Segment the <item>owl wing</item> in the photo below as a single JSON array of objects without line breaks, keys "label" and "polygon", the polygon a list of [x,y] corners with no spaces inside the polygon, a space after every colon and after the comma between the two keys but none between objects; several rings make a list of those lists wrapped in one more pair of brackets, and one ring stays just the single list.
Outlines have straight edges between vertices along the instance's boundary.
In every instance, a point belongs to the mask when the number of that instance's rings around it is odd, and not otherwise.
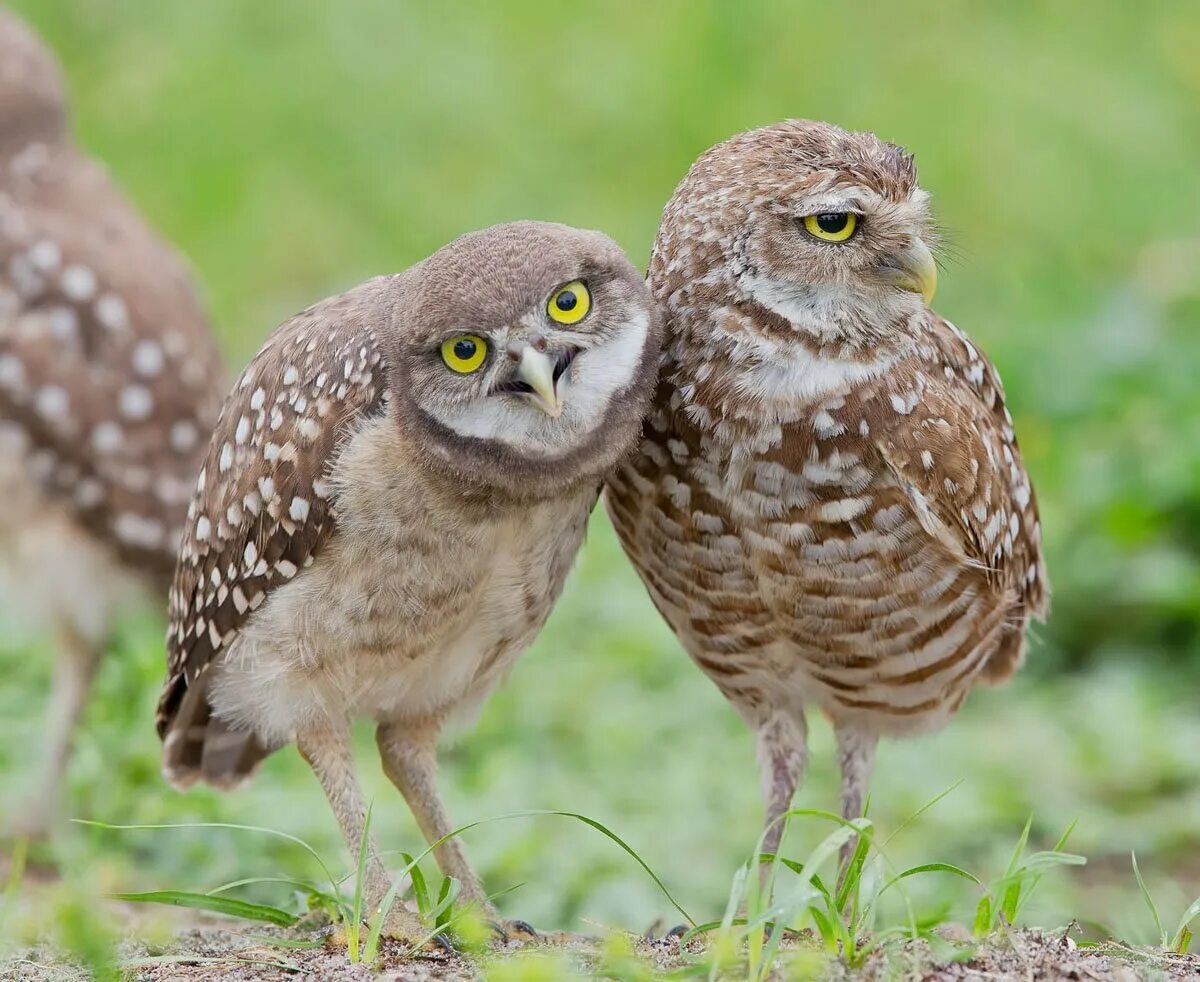
[{"label": "owl wing", "polygon": [[307,309],[277,329],[238,379],[221,412],[193,495],[169,601],[168,674],[155,719],[159,734],[164,737],[188,689],[237,634],[249,616],[275,588],[287,582],[311,562],[334,530],[335,517],[330,502],[329,468],[343,440],[364,419],[383,411],[388,398],[383,352],[372,322],[380,316],[380,302],[392,278],[377,278],[352,291]]},{"label": "owl wing", "polygon": [[60,208],[0,194],[0,418],[42,487],[133,566],[169,581],[199,452],[219,408],[220,357],[187,273],[171,249],[146,228],[129,205],[107,183],[94,183],[93,213],[79,215],[72,206]]},{"label": "owl wing", "polygon": [[1040,617],[1047,607],[1047,587],[1036,499],[1018,447],[999,376],[987,357],[954,325],[932,314],[931,334],[912,374],[903,373],[878,397],[885,401],[871,423],[875,445],[905,488],[924,528],[971,564],[983,570],[989,583],[999,592],[1010,594],[1019,606]]}]

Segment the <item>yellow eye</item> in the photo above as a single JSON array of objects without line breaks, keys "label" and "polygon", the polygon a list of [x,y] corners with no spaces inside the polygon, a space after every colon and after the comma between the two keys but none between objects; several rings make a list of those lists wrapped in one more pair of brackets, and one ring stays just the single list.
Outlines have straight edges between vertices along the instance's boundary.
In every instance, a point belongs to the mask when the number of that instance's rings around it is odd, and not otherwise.
[{"label": "yellow eye", "polygon": [[805,216],[802,220],[805,230],[814,237],[823,241],[836,242],[844,242],[851,238],[857,228],[857,217],[854,213],[844,212],[831,212]]},{"label": "yellow eye", "polygon": [[547,312],[551,319],[558,323],[566,325],[576,324],[586,316],[591,306],[591,296],[585,284],[577,280],[566,284],[555,291],[550,298],[547,305]]},{"label": "yellow eye", "polygon": [[468,374],[476,371],[482,366],[487,354],[488,346],[485,340],[475,335],[460,335],[446,340],[441,347],[441,355],[444,362],[451,370],[461,374]]}]

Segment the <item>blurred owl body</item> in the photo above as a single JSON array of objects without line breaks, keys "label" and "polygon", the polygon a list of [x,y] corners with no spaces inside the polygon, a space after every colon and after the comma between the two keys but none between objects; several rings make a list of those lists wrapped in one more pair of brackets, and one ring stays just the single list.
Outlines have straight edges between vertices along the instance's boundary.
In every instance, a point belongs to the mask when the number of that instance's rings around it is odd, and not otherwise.
[{"label": "blurred owl body", "polygon": [[29,806],[15,817],[23,831],[42,832],[50,818],[66,756],[68,732],[79,713],[114,611],[148,584],[165,594],[205,438],[220,406],[221,361],[183,262],[145,225],[99,165],[82,155],[69,139],[63,82],[53,58],[30,31],[9,13],[0,10],[0,492],[6,504],[0,523],[0,566],[4,571],[6,607],[31,626],[57,630],[62,653],[48,720],[41,785]]},{"label": "blurred owl body", "polygon": [[[168,678],[159,707],[165,774],[179,786],[200,779],[225,787],[243,780],[266,753],[294,740],[321,782],[352,854],[357,856],[366,812],[348,744],[354,718],[374,719],[385,771],[398,786],[430,843],[453,830],[436,789],[436,741],[446,721],[474,712],[542,626],[563,586],[606,472],[635,445],[654,385],[659,322],[644,283],[608,237],[557,225],[521,221],[464,236],[402,274],[376,279],[300,314],[273,333],[227,398],[197,484],[172,592]],[[495,912],[456,839],[437,847],[438,860],[472,900]],[[366,891],[373,904],[387,891],[388,878],[373,849]],[[422,930],[406,922],[405,937]]]},{"label": "blurred owl body", "polygon": [[[926,194],[918,188],[911,158],[897,147],[823,124],[791,122],[740,135],[702,155],[667,206],[652,260],[649,283],[667,319],[667,344],[659,390],[640,449],[612,478],[605,498],[619,535],[657,605],[686,648],[757,733],[769,823],[788,808],[807,755],[804,708],[817,705],[835,724],[843,773],[843,811],[858,815],[877,737],[942,725],[977,682],[1007,679],[1021,663],[1028,621],[1045,610],[1046,587],[1036,506],[995,370],[969,338],[925,306],[935,281]],[[766,850],[778,844],[776,824]]]}]

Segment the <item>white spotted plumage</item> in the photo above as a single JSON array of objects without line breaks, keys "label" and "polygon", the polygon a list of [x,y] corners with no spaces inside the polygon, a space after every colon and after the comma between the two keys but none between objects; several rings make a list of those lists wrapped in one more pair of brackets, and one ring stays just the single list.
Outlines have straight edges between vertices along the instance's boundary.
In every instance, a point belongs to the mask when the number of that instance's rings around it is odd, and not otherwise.
[{"label": "white spotted plumage", "polygon": [[[449,830],[432,778],[433,743],[446,718],[471,714],[540,629],[565,581],[605,473],[635,442],[653,383],[660,327],[644,284],[614,244],[601,235],[540,223],[513,223],[463,237],[401,275],[377,278],[299,314],[273,332],[230,393],[212,436],[184,536],[170,602],[169,667],[158,716],[166,777],[182,786],[198,779],[226,787],[245,779],[265,755],[294,740],[324,786],[352,852],[362,836],[362,798],[348,761],[348,726],[358,716],[376,720],[385,769],[404,792],[425,833],[435,839]],[[591,279],[593,318],[585,331],[555,331],[546,304],[555,287],[579,278],[583,269]],[[465,322],[490,342],[487,365],[472,378],[453,371],[440,352]],[[528,352],[540,355],[556,403],[539,409],[516,375]],[[491,905],[458,847],[442,846],[438,860],[485,909]],[[522,423],[503,441],[492,428],[477,437],[455,427],[463,405],[477,417],[510,418]],[[382,867],[370,860],[367,891],[375,899],[387,885]]]},{"label": "white spotted plumage", "polygon": [[37,628],[55,629],[61,641],[63,663],[53,723],[47,732],[40,790],[21,818],[37,833],[45,833],[67,757],[67,741],[116,611],[141,582],[166,592],[199,455],[198,436],[214,423],[223,386],[220,357],[186,268],[174,251],[147,227],[100,166],[78,152],[67,128],[65,88],[53,56],[15,15],[0,9],[0,369],[0,427],[22,436],[0,448],[0,574],[6,599]]}]

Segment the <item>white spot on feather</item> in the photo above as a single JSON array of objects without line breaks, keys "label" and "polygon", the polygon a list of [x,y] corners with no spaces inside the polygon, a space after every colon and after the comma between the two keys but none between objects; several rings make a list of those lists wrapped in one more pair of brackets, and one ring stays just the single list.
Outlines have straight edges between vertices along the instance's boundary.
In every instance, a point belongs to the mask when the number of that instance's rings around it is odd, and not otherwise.
[{"label": "white spot on feather", "polygon": [[119,297],[113,294],[104,294],[96,302],[94,309],[95,315],[100,324],[108,330],[118,332],[127,329],[129,325],[129,313],[125,302]]},{"label": "white spot on feather", "polygon": [[93,448],[99,453],[111,453],[119,449],[123,441],[123,432],[118,424],[112,421],[104,421],[95,425],[92,431],[91,440]]},{"label": "white spot on feather", "polygon": [[146,339],[141,341],[135,346],[132,356],[132,363],[136,372],[145,377],[153,377],[159,374],[164,365],[165,357],[162,348],[156,341]]},{"label": "white spot on feather", "polygon": [[128,418],[138,420],[147,419],[153,411],[153,398],[149,389],[142,385],[134,384],[125,387],[121,392],[119,398],[119,405],[121,413]]},{"label": "white spot on feather", "polygon": [[60,285],[63,292],[68,298],[78,302],[85,302],[91,299],[95,292],[97,284],[96,277],[93,271],[89,268],[80,264],[71,264],[63,270],[60,280]]}]

